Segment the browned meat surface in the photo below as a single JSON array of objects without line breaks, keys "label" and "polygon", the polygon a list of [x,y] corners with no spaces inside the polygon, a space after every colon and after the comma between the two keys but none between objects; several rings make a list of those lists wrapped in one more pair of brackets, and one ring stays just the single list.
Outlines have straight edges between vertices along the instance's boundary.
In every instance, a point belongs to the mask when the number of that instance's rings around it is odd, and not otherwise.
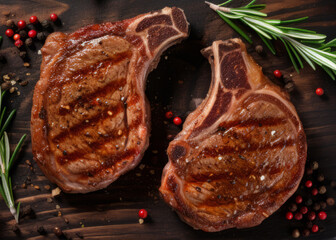
[{"label": "browned meat surface", "polygon": [[162,52],[170,46],[182,40],[188,36],[188,23],[182,10],[175,7],[171,8],[167,7],[161,10],[141,15],[134,18],[118,22],[87,26],[71,34],[55,33],[49,36],[42,50],[43,58],[40,79],[35,87],[31,123],[32,147],[35,160],[48,178],[60,186],[64,191],[73,193],[78,192],[84,193],[104,188],[114,181],[121,175],[133,168],[138,164],[148,146],[150,126],[149,106],[144,93],[146,76],[155,67]]},{"label": "browned meat surface", "polygon": [[178,213],[182,220],[197,229],[213,232],[235,227],[240,228],[252,227],[259,224],[279,208],[296,190],[303,175],[307,148],[306,140],[302,125],[294,107],[290,102],[287,95],[269,81],[262,73],[261,69],[247,53],[244,45],[238,38],[226,41],[217,41],[210,47],[203,50],[204,56],[208,58],[212,66],[213,79],[208,95],[199,107],[189,115],[184,124],[183,129],[170,144],[168,150],[169,161],[164,170],[160,190],[165,201]]}]

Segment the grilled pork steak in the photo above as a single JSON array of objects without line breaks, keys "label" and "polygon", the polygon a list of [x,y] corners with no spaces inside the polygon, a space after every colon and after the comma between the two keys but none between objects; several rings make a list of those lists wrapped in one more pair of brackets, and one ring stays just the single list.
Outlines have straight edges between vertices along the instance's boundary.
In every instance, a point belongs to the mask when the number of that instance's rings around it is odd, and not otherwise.
[{"label": "grilled pork steak", "polygon": [[160,190],[165,201],[176,210],[180,217],[187,223],[197,229],[213,232],[235,227],[240,228],[251,227],[259,224],[276,210],[295,192],[303,175],[307,148],[306,140],[302,125],[294,107],[283,92],[263,75],[261,69],[247,53],[244,45],[238,38],[226,41],[217,41],[210,47],[203,50],[204,56],[208,58],[212,66],[213,77],[208,95],[198,108],[188,116],[181,131],[168,147],[169,162],[164,169]]},{"label": "grilled pork steak", "polygon": [[150,126],[150,113],[148,104],[144,93],[146,77],[151,70],[156,67],[160,55],[165,49],[187,37],[189,25],[182,10],[175,7],[171,8],[167,7],[161,10],[141,15],[134,18],[118,22],[87,26],[71,34],[55,33],[49,36],[42,50],[43,58],[40,79],[35,87],[32,112],[31,124],[32,146],[34,157],[42,170],[49,179],[57,184],[66,192],[83,193],[97,190],[106,187],[120,176],[138,164],[148,146]]}]

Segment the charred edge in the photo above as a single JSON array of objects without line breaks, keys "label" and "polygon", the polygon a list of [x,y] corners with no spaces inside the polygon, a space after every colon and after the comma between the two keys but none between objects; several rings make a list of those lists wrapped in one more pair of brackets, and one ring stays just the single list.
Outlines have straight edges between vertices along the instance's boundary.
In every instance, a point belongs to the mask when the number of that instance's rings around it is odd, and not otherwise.
[{"label": "charred edge", "polygon": [[54,137],[52,138],[52,142],[59,143],[70,135],[76,135],[80,132],[91,126],[92,124],[112,117],[108,114],[108,111],[111,111],[115,116],[123,110],[121,103],[116,106],[112,106],[106,109],[103,113],[99,112],[90,118],[84,119],[79,123],[58,134]]},{"label": "charred edge", "polygon": [[235,89],[240,88],[249,89],[251,88],[248,82],[247,75],[247,71],[245,63],[242,57],[242,55],[241,51],[236,51],[226,54],[220,64],[220,70],[221,80],[223,84],[226,89]]},{"label": "charred edge", "polygon": [[158,15],[150,17],[145,18],[138,24],[136,30],[134,31],[139,32],[143,31],[146,29],[152,26],[162,24],[168,25],[172,25],[172,21],[170,16],[162,14],[163,15]]},{"label": "charred edge", "polygon": [[148,31],[148,42],[149,48],[152,54],[164,41],[165,41],[175,35],[178,35],[178,32],[174,29],[172,27],[164,26],[166,27],[157,26],[153,26],[155,27],[151,27]]},{"label": "charred edge", "polygon": [[188,24],[186,20],[185,16],[182,10],[178,8],[174,7],[172,9],[172,14],[175,26],[182,32],[184,33],[188,33]]},{"label": "charred edge", "polygon": [[278,142],[274,144],[265,144],[263,145],[259,143],[250,143],[248,148],[242,148],[238,146],[234,147],[222,146],[223,147],[213,148],[206,148],[202,150],[202,156],[204,153],[204,157],[215,157],[219,155],[223,155],[235,153],[239,153],[244,151],[247,152],[252,152],[258,150],[265,150],[274,149],[285,146],[289,147],[294,145],[296,141],[295,142],[292,138],[290,140]]}]

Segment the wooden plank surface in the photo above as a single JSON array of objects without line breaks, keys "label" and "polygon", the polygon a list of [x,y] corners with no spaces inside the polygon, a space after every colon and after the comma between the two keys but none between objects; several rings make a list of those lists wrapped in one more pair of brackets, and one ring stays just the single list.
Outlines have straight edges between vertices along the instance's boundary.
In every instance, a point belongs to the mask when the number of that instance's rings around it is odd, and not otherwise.
[{"label": "wooden plank surface", "polygon": [[[8,17],[0,16],[0,32],[4,37],[0,52],[7,57],[7,64],[0,64],[1,75],[13,72],[23,80],[28,80],[29,84],[24,87],[18,86],[21,96],[7,95],[7,105],[18,110],[14,121],[9,130],[12,144],[17,142],[22,134],[27,133],[29,137],[13,171],[13,181],[15,197],[24,206],[30,205],[36,214],[34,218],[27,217],[22,218],[19,226],[21,233],[16,235],[12,230],[14,220],[3,201],[0,201],[0,239],[57,239],[52,232],[53,227],[58,226],[69,236],[75,239],[161,239],[249,239],[285,239],[290,238],[291,231],[295,225],[284,219],[285,207],[279,210],[259,226],[249,229],[238,230],[233,229],[217,233],[206,233],[194,230],[182,222],[178,217],[161,199],[158,191],[162,170],[167,161],[166,151],[169,141],[169,135],[174,135],[181,130],[172,124],[165,122],[164,114],[168,108],[184,118],[193,110],[194,101],[203,98],[207,93],[211,77],[209,63],[200,55],[200,50],[209,45],[215,40],[238,36],[222,20],[201,1],[181,0],[177,1],[167,0],[154,1],[126,0],[109,1],[105,0],[86,1],[78,0],[67,1],[45,0],[24,1],[14,0],[3,0],[0,4],[0,12],[9,11],[15,15],[8,18],[16,20],[23,19],[27,21],[31,15],[36,15],[42,20],[48,17],[51,12],[59,14],[63,25],[54,27],[55,31],[71,32],[82,26],[89,24],[126,19],[148,11],[160,9],[166,6],[177,6],[183,8],[191,25],[190,37],[185,41],[167,50],[156,69],[148,77],[146,93],[151,104],[152,118],[152,132],[149,147],[143,159],[144,169],[137,168],[123,176],[104,190],[88,194],[62,194],[48,202],[52,191],[44,189],[45,184],[55,188],[42,173],[32,158],[30,138],[30,113],[34,86],[39,78],[41,56],[36,53],[43,43],[36,43],[36,51],[28,50],[31,67],[25,68],[12,42],[6,38],[4,22]],[[306,65],[300,75],[294,72],[281,44],[275,44],[279,54],[273,57],[269,51],[264,58],[253,51],[254,46],[248,46],[248,50],[268,75],[275,69],[279,69],[288,74],[292,74],[297,89],[291,93],[291,98],[305,127],[308,143],[308,162],[318,161],[320,167],[319,171],[325,175],[327,182],[336,178],[336,83],[319,69],[315,72]],[[336,38],[336,2],[332,0],[260,0],[259,3],[267,3],[266,12],[273,18],[293,18],[310,16],[309,20],[299,25],[328,35],[329,39]],[[332,207],[328,212],[328,218],[323,224],[325,230],[308,238],[315,239],[336,239],[336,210]],[[141,226],[138,222],[137,211],[141,208],[149,209],[150,220]],[[325,88],[325,97],[317,97],[314,92],[317,87]],[[41,236],[37,231],[38,226],[43,226],[48,231],[48,236]],[[328,195],[335,197],[335,190],[328,190]],[[238,5],[247,1],[237,0],[232,5]],[[40,191],[33,188],[29,183],[40,186]],[[26,188],[20,187],[24,182],[28,183]],[[256,44],[260,41],[252,34]],[[31,168],[25,161],[31,161]],[[62,215],[58,217],[58,210]]]}]

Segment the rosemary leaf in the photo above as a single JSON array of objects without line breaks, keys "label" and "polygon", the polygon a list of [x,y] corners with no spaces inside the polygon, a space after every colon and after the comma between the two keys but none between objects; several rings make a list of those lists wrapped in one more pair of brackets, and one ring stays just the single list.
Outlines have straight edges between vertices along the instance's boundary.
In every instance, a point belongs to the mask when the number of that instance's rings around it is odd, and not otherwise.
[{"label": "rosemary leaf", "polygon": [[287,43],[281,38],[279,38],[283,43],[287,51],[291,61],[296,71],[299,73],[299,69],[295,60],[291,52],[290,48],[289,48]]},{"label": "rosemary leaf", "polygon": [[265,38],[261,35],[258,33],[257,33],[261,39],[269,49],[272,53],[274,56],[276,53],[276,51],[272,43],[272,42]]}]

